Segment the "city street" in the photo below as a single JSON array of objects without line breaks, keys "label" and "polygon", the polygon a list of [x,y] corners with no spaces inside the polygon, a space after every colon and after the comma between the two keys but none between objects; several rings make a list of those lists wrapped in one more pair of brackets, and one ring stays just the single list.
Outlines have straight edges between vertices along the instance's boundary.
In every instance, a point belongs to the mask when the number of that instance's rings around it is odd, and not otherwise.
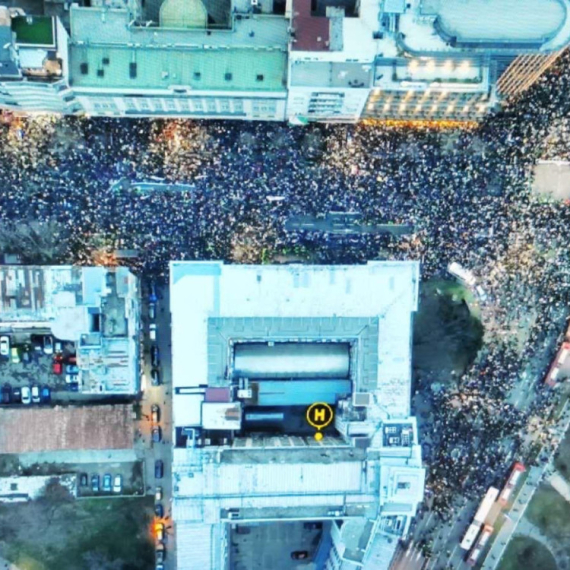
[{"label": "city street", "polygon": [[[139,429],[141,433],[145,463],[146,494],[155,495],[157,487],[162,487],[162,503],[164,511],[164,518],[159,520],[165,525],[167,539],[165,543],[166,553],[165,570],[175,570],[175,556],[173,555],[175,547],[175,535],[171,515],[172,481],[171,473],[172,451],[172,440],[171,371],[169,291],[167,286],[157,287],[158,298],[156,305],[157,344],[160,352],[160,386],[152,386],[151,379],[150,349],[151,343],[148,333],[150,321],[148,311],[149,299],[148,288],[143,297],[144,364],[143,373],[144,383],[141,404],[141,419],[139,423]],[[152,429],[154,425],[151,420],[152,405],[159,405],[160,420],[159,424],[162,435],[162,442],[152,443]],[[164,467],[164,476],[158,480],[155,476],[155,464],[156,460],[162,460]]]}]

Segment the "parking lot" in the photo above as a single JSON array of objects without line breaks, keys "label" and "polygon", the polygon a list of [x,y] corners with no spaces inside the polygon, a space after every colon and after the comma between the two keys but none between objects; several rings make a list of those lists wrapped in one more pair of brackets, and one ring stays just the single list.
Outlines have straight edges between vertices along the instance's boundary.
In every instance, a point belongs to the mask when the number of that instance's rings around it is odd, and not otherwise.
[{"label": "parking lot", "polygon": [[25,403],[25,387],[31,388],[37,386],[42,396],[39,401],[31,402],[37,404],[48,404],[52,401],[57,402],[92,399],[89,395],[83,395],[79,392],[78,373],[75,358],[75,348],[73,343],[59,341],[51,336],[47,330],[42,333],[17,333],[13,334],[6,333],[2,335],[4,346],[8,345],[8,349],[3,351],[0,360],[0,375],[2,379],[2,405]]},{"label": "parking lot", "polygon": [[251,570],[260,569],[289,570],[305,568],[310,568],[313,555],[319,543],[325,525],[318,529],[314,523],[295,522],[278,522],[235,525],[232,529],[230,541],[230,565],[235,570]]}]

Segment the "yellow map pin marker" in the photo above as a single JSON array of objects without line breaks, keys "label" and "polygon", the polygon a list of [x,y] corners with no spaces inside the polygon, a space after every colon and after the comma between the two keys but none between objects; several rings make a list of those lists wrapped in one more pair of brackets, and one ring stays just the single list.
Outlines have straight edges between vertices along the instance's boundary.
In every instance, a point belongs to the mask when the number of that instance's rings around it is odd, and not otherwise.
[{"label": "yellow map pin marker", "polygon": [[324,437],[321,430],[330,425],[334,418],[334,412],[330,405],[320,402],[311,405],[307,410],[306,415],[306,419],[309,424],[317,430],[314,437],[316,441],[321,441]]}]

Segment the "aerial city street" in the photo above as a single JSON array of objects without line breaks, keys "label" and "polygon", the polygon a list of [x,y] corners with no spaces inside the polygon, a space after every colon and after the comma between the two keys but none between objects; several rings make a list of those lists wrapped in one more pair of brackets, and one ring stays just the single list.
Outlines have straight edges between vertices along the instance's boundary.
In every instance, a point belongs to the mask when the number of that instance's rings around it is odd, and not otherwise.
[{"label": "aerial city street", "polygon": [[[248,570],[252,569],[378,570],[568,570],[570,559],[570,255],[570,53],[565,52],[532,86],[477,120],[367,120],[353,124],[107,117],[0,110],[0,567],[21,570]],[[311,404],[322,406],[311,422]]]}]

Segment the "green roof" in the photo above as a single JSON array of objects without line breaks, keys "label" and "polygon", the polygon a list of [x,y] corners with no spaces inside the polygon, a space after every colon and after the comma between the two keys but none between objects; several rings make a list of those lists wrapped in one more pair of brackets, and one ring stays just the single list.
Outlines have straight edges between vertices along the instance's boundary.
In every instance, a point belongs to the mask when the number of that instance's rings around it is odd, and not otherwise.
[{"label": "green roof", "polygon": [[55,46],[54,37],[54,27],[52,17],[36,16],[18,16],[11,19],[11,26],[12,30],[16,35],[16,43],[26,45],[50,46]]},{"label": "green roof", "polygon": [[284,91],[286,84],[286,53],[276,50],[250,49],[187,49],[159,47],[155,48],[141,47],[137,48],[109,46],[71,46],[70,61],[71,82],[73,86],[84,87],[139,89],[167,89],[173,86],[187,86],[195,90],[268,91]]}]

